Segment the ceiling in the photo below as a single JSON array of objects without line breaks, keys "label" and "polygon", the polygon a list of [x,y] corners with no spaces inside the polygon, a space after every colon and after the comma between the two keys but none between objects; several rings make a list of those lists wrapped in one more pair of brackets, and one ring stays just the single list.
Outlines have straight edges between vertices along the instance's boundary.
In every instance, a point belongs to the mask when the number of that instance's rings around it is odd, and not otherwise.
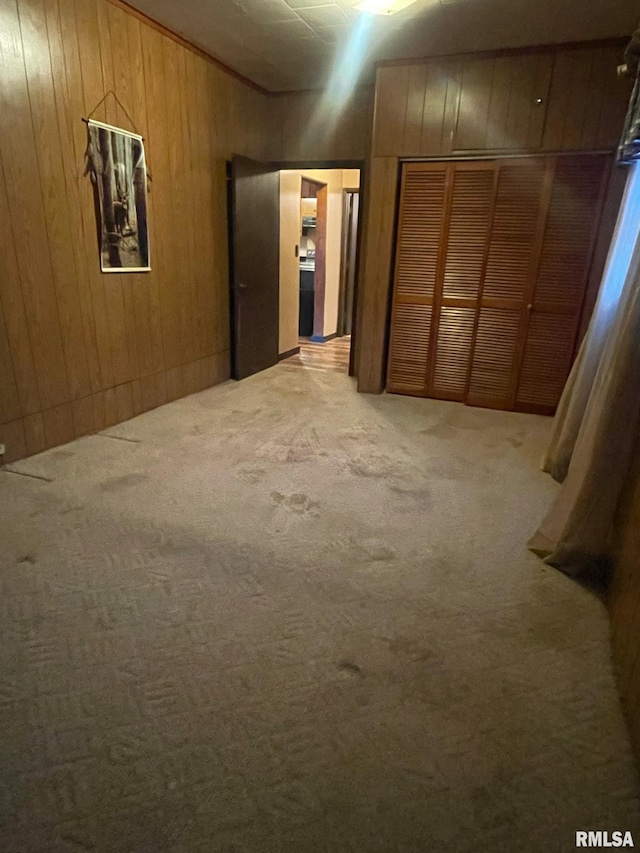
[{"label": "ceiling", "polygon": [[420,0],[403,12],[390,17],[364,15],[354,10],[358,0],[211,0],[128,0],[129,4],[269,91],[297,90],[323,87],[336,67],[340,76],[358,77],[360,83],[372,82],[375,62],[387,59],[406,58],[630,35],[637,25],[640,12],[637,0]]}]

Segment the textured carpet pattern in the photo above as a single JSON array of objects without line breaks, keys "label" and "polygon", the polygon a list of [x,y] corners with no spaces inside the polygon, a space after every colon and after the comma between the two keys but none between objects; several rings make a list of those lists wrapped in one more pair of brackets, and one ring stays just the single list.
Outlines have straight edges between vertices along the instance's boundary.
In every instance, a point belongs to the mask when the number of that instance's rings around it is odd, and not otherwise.
[{"label": "textured carpet pattern", "polygon": [[637,779],[612,679],[605,609],[594,595],[538,562],[523,546],[557,488],[536,466],[550,429],[548,419],[409,398],[360,396],[347,376],[279,367],[239,384],[228,383],[0,472],[0,676],[1,808],[0,849],[5,853],[236,851],[240,853],[374,853],[378,851],[570,851],[578,829],[638,829]]}]

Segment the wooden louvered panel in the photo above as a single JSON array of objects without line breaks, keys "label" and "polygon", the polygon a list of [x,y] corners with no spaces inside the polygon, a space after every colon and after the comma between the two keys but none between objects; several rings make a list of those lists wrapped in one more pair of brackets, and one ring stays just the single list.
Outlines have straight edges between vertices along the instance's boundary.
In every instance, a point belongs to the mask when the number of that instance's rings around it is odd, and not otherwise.
[{"label": "wooden louvered panel", "polygon": [[519,163],[501,165],[484,289],[484,297],[523,301],[529,277],[535,242],[544,174],[544,168],[537,160],[525,164]]},{"label": "wooden louvered panel", "polygon": [[561,310],[576,311],[580,309],[584,297],[585,281],[589,267],[594,236],[594,228],[597,223],[603,179],[608,165],[606,157],[590,156],[573,156],[558,159],[555,168],[554,180],[535,291],[535,302],[544,304],[545,308],[556,307]]},{"label": "wooden louvered panel", "polygon": [[404,167],[388,381],[389,390],[461,401],[476,405],[548,413],[554,412],[570,369],[594,239],[598,225],[602,192],[610,166],[603,155],[571,155],[551,158],[534,158],[481,163],[411,164]]},{"label": "wooden louvered panel", "polygon": [[481,169],[456,169],[454,177],[443,287],[443,297],[448,298],[477,298],[483,270],[490,221],[495,167],[494,163],[488,163]]},{"label": "wooden louvered panel", "polygon": [[488,406],[498,408],[503,408],[510,404],[510,395],[518,337],[521,321],[521,315],[519,311],[481,308],[476,336],[467,402],[472,405]]},{"label": "wooden louvered panel", "polygon": [[466,384],[476,312],[474,308],[456,308],[443,306],[440,311],[434,373],[431,391],[434,397],[453,400],[463,400],[466,388]]},{"label": "wooden louvered panel", "polygon": [[545,413],[552,413],[556,408],[569,373],[575,340],[576,320],[571,315],[542,313],[534,312],[530,320],[527,338],[516,397],[516,408],[521,410]]},{"label": "wooden louvered panel", "polygon": [[436,280],[439,252],[442,236],[446,174],[446,166],[421,170],[414,167],[405,168],[403,180],[396,274],[395,295],[399,298],[410,296],[414,297],[433,298]]},{"label": "wooden louvered panel", "polygon": [[389,391],[399,391],[422,394],[425,390],[426,376],[431,330],[432,306],[413,304],[397,304],[394,311],[392,336],[389,359],[388,387]]}]

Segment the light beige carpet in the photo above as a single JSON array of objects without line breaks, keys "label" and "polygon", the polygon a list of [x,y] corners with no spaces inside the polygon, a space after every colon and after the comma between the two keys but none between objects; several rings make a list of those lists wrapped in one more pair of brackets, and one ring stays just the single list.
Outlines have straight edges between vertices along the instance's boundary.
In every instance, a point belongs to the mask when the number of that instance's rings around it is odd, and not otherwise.
[{"label": "light beige carpet", "polygon": [[638,830],[637,778],[612,678],[605,609],[593,594],[539,562],[523,547],[557,488],[536,466],[551,427],[548,419],[406,398],[359,396],[345,375],[295,370],[284,365],[239,384],[226,384],[10,467],[32,476],[0,472],[0,717],[3,853],[95,851],[236,851],[240,853],[373,853],[377,851],[574,851],[576,830]]}]

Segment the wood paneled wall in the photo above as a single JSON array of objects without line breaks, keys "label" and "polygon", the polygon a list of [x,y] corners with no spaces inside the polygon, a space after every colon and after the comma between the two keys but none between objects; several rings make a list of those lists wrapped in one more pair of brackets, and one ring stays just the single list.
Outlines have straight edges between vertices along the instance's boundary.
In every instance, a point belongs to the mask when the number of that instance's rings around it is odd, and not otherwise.
[{"label": "wood paneled wall", "polygon": [[[127,419],[142,411],[224,380],[229,374],[228,268],[225,161],[235,153],[260,158],[267,154],[269,99],[106,0],[3,0],[0,9],[0,228],[3,244],[0,254],[0,441],[6,445],[5,461],[26,456]],[[110,89],[115,91],[144,137],[150,174],[149,217],[152,272],[144,274],[100,274],[92,187],[84,172],[86,128],[82,121]],[[111,97],[96,112],[94,118],[131,129],[129,121]]]},{"label": "wood paneled wall", "polygon": [[[535,153],[540,154],[567,151],[613,150],[619,141],[631,88],[617,79],[616,72],[624,44],[608,43],[434,59],[381,66],[377,74],[372,139],[372,156],[368,191],[365,197],[365,238],[359,283],[358,351],[356,361],[359,390],[378,394],[384,388],[389,298],[394,245],[393,226],[397,202],[397,180],[399,159]],[[598,279],[598,264],[601,273],[612,231],[612,217],[607,217],[592,275]],[[615,199],[607,207],[615,209],[620,199],[621,181],[615,180]],[[380,236],[378,223],[386,223]]]},{"label": "wood paneled wall", "polygon": [[346,104],[339,105],[321,92],[305,92],[271,96],[270,101],[270,120],[272,129],[269,158],[273,160],[294,162],[305,161],[313,162],[324,161],[364,160],[369,155],[374,93],[373,87],[358,87]]},{"label": "wood paneled wall", "polygon": [[630,469],[626,487],[621,497],[615,526],[614,569],[609,595],[609,608],[612,626],[612,640],[614,660],[616,665],[618,683],[636,754],[640,757],[640,442],[636,449],[635,459]]},{"label": "wood paneled wall", "polygon": [[616,78],[616,65],[620,63],[621,45],[614,44],[561,50],[551,48],[535,52],[444,58],[419,63],[384,66],[378,70],[375,101],[376,109],[373,137],[373,156],[419,157],[444,156],[472,151],[547,151],[612,149],[617,145],[628,99],[628,87]]}]

